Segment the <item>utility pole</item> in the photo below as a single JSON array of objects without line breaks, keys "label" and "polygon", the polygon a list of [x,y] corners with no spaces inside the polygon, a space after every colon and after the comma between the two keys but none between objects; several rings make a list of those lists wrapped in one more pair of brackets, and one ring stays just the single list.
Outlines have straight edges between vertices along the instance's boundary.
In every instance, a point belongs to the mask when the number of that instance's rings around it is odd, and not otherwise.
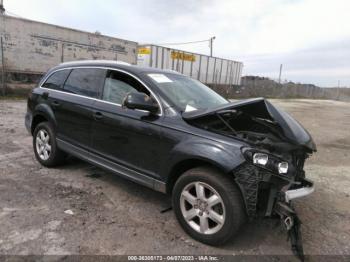
[{"label": "utility pole", "polygon": [[0,0],[0,15],[3,15],[5,13],[5,9],[3,4],[3,0]]},{"label": "utility pole", "polygon": [[[4,59],[3,44],[3,40],[2,33],[4,32],[1,32],[0,37],[0,42],[1,60],[1,83],[2,95],[5,95],[5,76]],[[0,16],[4,16],[5,10],[3,3],[3,0],[0,0]],[[1,18],[4,19],[4,17]],[[4,27],[4,26],[5,25],[1,26]]]},{"label": "utility pole", "polygon": [[3,38],[0,34],[0,42],[1,58],[1,83],[2,95],[5,96],[5,69],[4,60],[3,43]]},{"label": "utility pole", "polygon": [[279,84],[281,84],[281,80],[282,68],[283,65],[281,63],[279,73]]},{"label": "utility pole", "polygon": [[214,41],[216,37],[214,36],[215,37],[211,37],[209,40],[210,54],[211,58],[213,55],[213,41]]}]

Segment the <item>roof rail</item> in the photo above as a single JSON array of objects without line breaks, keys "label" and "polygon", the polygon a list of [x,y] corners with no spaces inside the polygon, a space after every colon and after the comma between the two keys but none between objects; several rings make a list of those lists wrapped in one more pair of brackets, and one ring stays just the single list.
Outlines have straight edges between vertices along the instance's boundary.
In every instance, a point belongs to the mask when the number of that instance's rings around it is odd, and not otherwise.
[{"label": "roof rail", "polygon": [[122,65],[126,65],[131,66],[131,64],[123,61],[107,60],[77,60],[75,61],[70,61],[61,63],[61,65],[73,64],[74,62],[74,64],[79,63],[113,63]]}]

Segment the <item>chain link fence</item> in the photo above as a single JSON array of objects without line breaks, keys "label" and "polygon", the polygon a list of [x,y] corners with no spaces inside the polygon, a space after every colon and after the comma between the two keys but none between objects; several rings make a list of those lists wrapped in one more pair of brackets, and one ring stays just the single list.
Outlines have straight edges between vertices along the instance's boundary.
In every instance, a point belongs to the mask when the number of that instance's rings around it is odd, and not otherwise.
[{"label": "chain link fence", "polygon": [[350,88],[321,88],[311,84],[303,84],[284,81],[283,83],[279,83],[271,79],[262,77],[242,77],[241,84],[237,86],[211,85],[212,89],[229,99],[240,98],[245,98],[258,97],[275,98],[286,99],[290,98],[301,99],[327,99],[343,101],[350,101]]}]

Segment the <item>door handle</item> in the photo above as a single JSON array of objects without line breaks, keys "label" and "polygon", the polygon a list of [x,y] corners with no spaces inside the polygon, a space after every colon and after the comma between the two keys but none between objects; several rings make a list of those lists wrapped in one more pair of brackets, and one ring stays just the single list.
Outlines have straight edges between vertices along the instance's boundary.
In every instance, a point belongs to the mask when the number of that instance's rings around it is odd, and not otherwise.
[{"label": "door handle", "polygon": [[103,118],[103,114],[100,112],[95,112],[94,115],[94,119],[97,120],[101,120]]},{"label": "door handle", "polygon": [[57,101],[53,101],[52,104],[52,106],[56,107],[60,106],[60,103]]}]

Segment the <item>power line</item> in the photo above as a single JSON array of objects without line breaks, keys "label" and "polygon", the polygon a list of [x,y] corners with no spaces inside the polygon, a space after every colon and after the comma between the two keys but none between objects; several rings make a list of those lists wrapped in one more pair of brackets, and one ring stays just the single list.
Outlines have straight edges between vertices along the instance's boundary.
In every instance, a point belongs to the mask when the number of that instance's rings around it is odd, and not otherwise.
[{"label": "power line", "polygon": [[207,39],[205,40],[193,41],[189,42],[177,43],[158,43],[155,45],[180,45],[191,44],[196,43],[209,42],[210,40],[211,39]]},{"label": "power line", "polygon": [[14,13],[7,10],[6,9],[5,14],[16,17],[20,18],[24,18],[23,17]]},{"label": "power line", "polygon": [[213,54],[213,39],[214,41],[216,37],[214,36],[209,39],[203,40],[194,41],[178,43],[159,43],[155,45],[161,45],[165,46],[170,45],[182,45],[198,43],[209,42],[210,54],[211,57]]}]

